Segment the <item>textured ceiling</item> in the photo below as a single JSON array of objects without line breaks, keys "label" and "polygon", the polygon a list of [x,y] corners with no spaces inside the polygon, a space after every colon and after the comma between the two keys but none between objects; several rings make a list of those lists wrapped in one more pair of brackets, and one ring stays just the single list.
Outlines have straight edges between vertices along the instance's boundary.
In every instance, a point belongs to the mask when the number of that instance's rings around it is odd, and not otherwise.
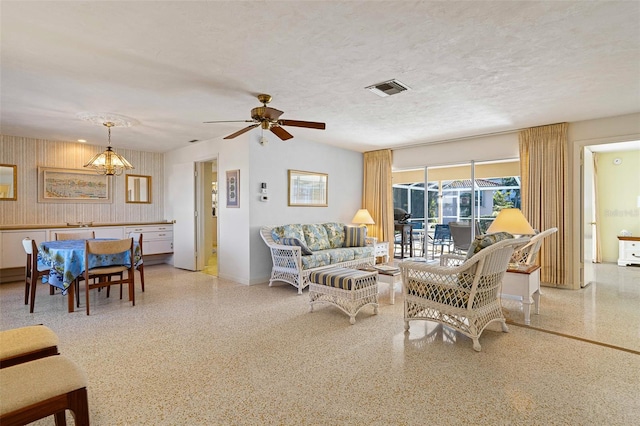
[{"label": "textured ceiling", "polygon": [[[263,92],[273,95],[271,106],[286,111],[281,118],[327,122],[327,131],[287,127],[297,140],[311,140],[361,151],[431,142],[565,121],[573,121],[640,112],[640,2],[485,2],[298,2],[66,1],[4,1],[0,2],[1,36],[0,124],[2,134],[59,140],[86,139],[90,144],[106,145],[106,129],[78,119],[78,112],[111,112],[134,118],[140,123],[134,127],[113,129],[113,145],[146,151],[164,151],[187,145],[189,140],[222,137],[242,128],[244,123],[206,124],[202,121],[248,119],[250,109],[259,105],[254,96]],[[413,90],[385,98],[378,97],[363,87],[394,78],[408,85]]]}]

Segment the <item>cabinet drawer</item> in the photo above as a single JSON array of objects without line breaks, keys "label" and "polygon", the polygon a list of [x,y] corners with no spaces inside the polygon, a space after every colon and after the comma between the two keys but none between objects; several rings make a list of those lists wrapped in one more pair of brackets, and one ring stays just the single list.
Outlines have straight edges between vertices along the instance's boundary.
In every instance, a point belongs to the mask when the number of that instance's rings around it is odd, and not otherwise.
[{"label": "cabinet drawer", "polygon": [[143,249],[144,255],[148,255],[168,253],[173,253],[173,243],[170,239],[169,241],[165,240],[161,240],[145,241],[143,236]]},{"label": "cabinet drawer", "polygon": [[640,260],[640,247],[639,247],[635,249],[631,248],[632,249],[627,249],[623,252],[621,257],[625,259]]},{"label": "cabinet drawer", "polygon": [[172,232],[172,225],[160,225],[158,226],[148,226],[126,227],[125,229],[125,233],[128,234],[132,232],[137,233],[144,233],[146,237],[147,232],[163,232],[167,231]]},{"label": "cabinet drawer", "polygon": [[151,241],[156,240],[167,240],[172,241],[173,239],[173,235],[171,231],[164,231],[160,232],[143,232],[143,242]]}]

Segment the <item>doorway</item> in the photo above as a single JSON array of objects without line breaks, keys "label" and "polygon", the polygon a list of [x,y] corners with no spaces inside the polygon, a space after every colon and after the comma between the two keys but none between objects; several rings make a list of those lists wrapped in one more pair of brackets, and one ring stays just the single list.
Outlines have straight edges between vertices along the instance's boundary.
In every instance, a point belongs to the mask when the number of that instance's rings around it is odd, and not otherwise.
[{"label": "doorway", "polygon": [[218,276],[218,181],[217,158],[197,163],[197,199],[197,240],[196,262],[197,270],[213,276]]},{"label": "doorway", "polygon": [[[616,263],[617,259],[618,242],[616,238],[620,231],[630,226],[637,230],[637,215],[640,210],[640,196],[637,201],[634,197],[640,188],[637,178],[637,169],[629,164],[637,164],[640,157],[640,140],[634,140],[625,142],[610,142],[583,146],[581,152],[582,161],[581,174],[581,252],[580,286],[585,287],[597,281],[595,263]],[[598,162],[593,160],[598,155]],[[622,162],[621,157],[628,160]]]}]

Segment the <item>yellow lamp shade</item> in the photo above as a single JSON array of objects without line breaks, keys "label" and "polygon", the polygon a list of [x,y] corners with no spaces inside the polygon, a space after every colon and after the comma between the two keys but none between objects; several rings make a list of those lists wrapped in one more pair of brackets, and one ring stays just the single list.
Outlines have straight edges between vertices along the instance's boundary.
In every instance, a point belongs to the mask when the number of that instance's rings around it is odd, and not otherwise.
[{"label": "yellow lamp shade", "polygon": [[516,235],[533,235],[535,232],[524,216],[520,209],[514,208],[506,208],[501,210],[496,218],[487,230],[487,233],[506,232]]},{"label": "yellow lamp shade", "polygon": [[357,224],[364,225],[375,224],[374,220],[373,219],[367,209],[359,209],[355,215],[352,220],[352,223]]}]

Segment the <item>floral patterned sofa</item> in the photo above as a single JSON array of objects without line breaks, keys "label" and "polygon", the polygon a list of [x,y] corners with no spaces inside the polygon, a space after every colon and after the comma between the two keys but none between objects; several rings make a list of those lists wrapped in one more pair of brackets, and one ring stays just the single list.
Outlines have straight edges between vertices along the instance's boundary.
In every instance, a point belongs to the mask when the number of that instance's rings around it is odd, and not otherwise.
[{"label": "floral patterned sofa", "polygon": [[265,226],[261,228],[261,235],[271,253],[273,265],[269,286],[275,281],[283,281],[289,283],[298,289],[299,295],[308,285],[308,278],[312,272],[333,267],[354,268],[369,266],[375,264],[374,250],[375,238],[366,237],[366,227],[355,227],[347,226],[343,223],[331,222],[319,224],[292,224],[277,226]]}]

